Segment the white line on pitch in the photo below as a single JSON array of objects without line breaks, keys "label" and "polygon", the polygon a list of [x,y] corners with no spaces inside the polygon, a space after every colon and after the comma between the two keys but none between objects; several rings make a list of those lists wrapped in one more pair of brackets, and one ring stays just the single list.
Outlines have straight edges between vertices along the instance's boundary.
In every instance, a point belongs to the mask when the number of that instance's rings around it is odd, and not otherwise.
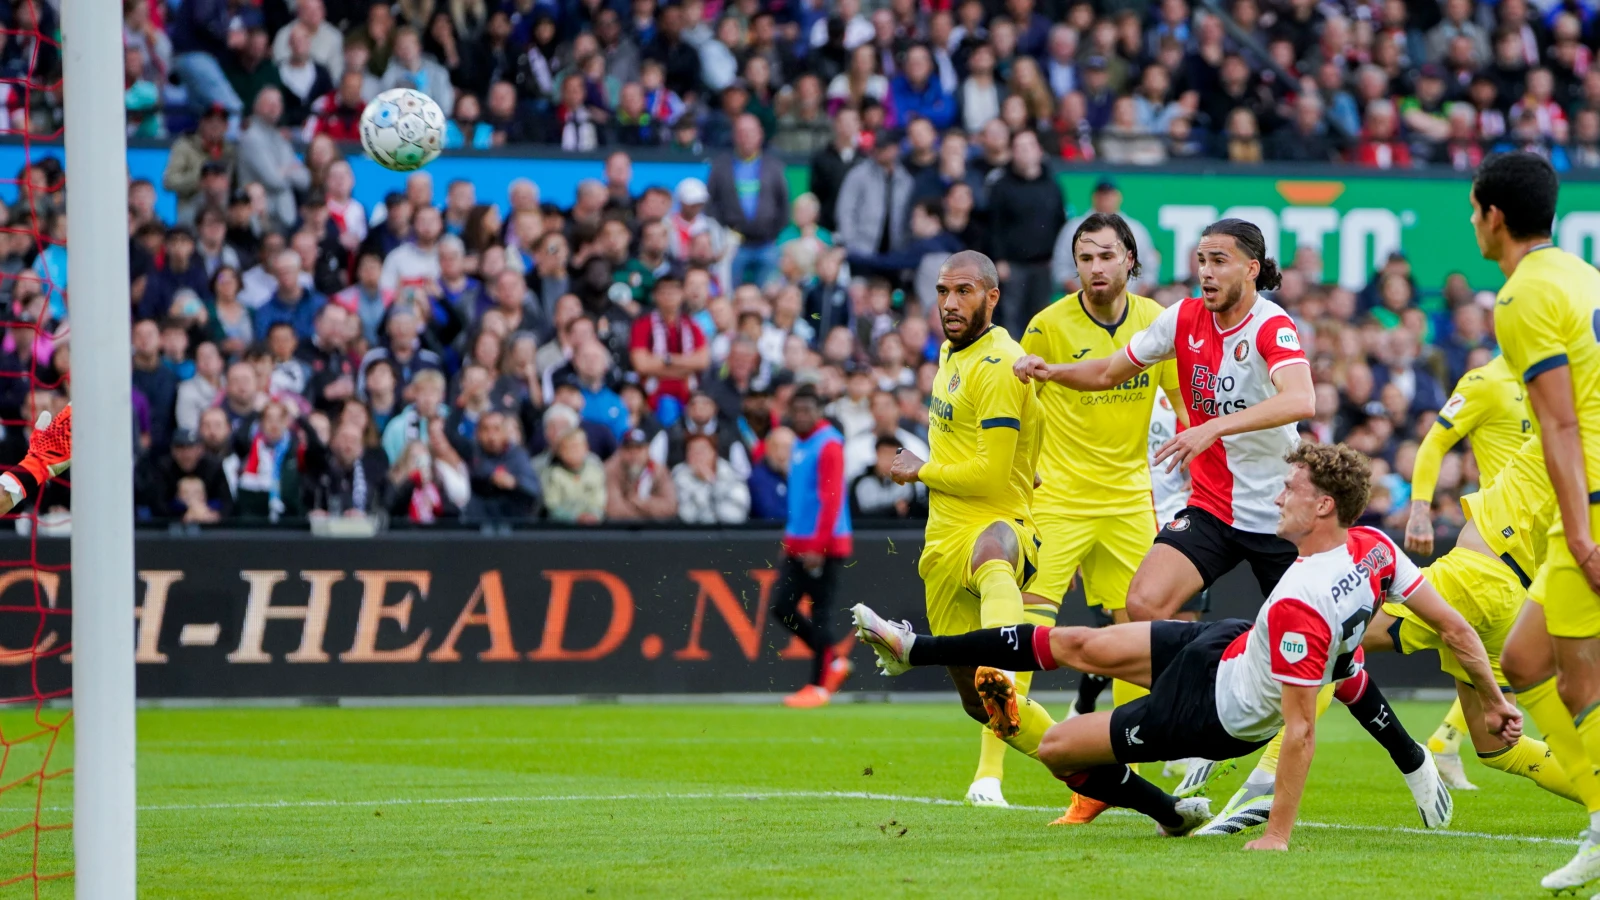
[{"label": "white line on pitch", "polygon": [[[949,799],[853,791],[760,791],[751,792],[657,793],[591,795],[495,796],[440,798],[404,798],[381,800],[321,800],[194,804],[148,805],[138,807],[141,812],[270,809],[400,806],[572,802],[610,802],[668,800],[717,800],[830,799],[897,802],[939,806],[964,806],[964,802]],[[1504,841],[1577,845],[1579,841],[1570,839],[1465,831],[1299,821],[1297,826],[1306,828],[1467,838]],[[1009,809],[1016,811],[1057,813],[1061,807],[1011,805]],[[1132,815],[1121,810],[1110,812]]]}]

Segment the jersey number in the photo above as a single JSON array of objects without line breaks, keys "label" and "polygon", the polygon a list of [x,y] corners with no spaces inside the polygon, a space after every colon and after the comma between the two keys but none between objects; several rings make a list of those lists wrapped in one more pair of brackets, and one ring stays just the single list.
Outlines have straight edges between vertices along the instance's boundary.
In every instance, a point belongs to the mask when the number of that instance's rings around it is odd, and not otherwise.
[{"label": "jersey number", "polygon": [[[1373,610],[1364,605],[1343,622],[1341,628],[1341,644],[1345,644],[1354,639],[1358,648],[1372,614]],[[1354,674],[1352,664],[1355,651],[1351,650],[1337,657],[1332,672],[1333,679],[1338,680],[1349,677]]]}]

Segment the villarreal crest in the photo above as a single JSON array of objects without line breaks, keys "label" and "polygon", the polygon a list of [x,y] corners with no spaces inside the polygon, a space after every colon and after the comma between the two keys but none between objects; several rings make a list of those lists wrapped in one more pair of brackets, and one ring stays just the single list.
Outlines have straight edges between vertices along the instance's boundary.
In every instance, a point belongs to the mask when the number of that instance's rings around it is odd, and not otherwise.
[{"label": "villarreal crest", "polygon": [[947,386],[947,393],[953,394],[958,388],[961,382],[961,378],[959,372],[953,374]]}]

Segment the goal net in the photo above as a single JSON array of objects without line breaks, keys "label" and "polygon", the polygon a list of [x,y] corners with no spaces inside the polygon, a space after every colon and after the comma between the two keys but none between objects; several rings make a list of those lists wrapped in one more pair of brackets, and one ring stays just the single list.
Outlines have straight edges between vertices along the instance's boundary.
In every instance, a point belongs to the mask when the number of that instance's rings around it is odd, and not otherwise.
[{"label": "goal net", "polygon": [[[73,865],[71,821],[73,803],[70,692],[70,633],[66,596],[69,585],[69,486],[65,480],[49,487],[36,503],[0,521],[0,790],[0,896],[68,896]],[[0,70],[0,198],[5,208],[0,234],[0,407],[0,469],[11,470],[25,451],[33,419],[43,410],[57,412],[68,399],[70,375],[66,306],[65,176],[61,150],[62,52],[56,9],[41,0],[21,0],[0,32],[3,59],[26,61]]]}]

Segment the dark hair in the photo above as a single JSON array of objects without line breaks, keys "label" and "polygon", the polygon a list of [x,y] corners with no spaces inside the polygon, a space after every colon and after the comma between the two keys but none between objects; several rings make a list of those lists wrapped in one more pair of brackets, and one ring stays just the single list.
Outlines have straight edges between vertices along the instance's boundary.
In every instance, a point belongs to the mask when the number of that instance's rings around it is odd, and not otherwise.
[{"label": "dark hair", "polygon": [[875,443],[875,449],[881,449],[887,447],[895,449],[897,452],[900,448],[900,442],[895,436],[879,436]]},{"label": "dark hair", "polygon": [[1131,277],[1138,277],[1142,271],[1142,265],[1138,258],[1138,250],[1135,238],[1125,219],[1117,213],[1104,213],[1096,212],[1086,216],[1074,233],[1071,246],[1075,254],[1076,243],[1083,234],[1100,231],[1108,228],[1114,231],[1134,261],[1129,273]]},{"label": "dark hair", "polygon": [[822,402],[815,384],[806,383],[798,386],[792,394],[789,401],[791,406],[796,402],[807,401],[816,404],[820,409]]},{"label": "dark hair", "polygon": [[1291,464],[1304,464],[1311,482],[1318,490],[1334,499],[1339,524],[1344,527],[1352,526],[1366,509],[1371,491],[1370,463],[1367,457],[1345,444],[1322,444],[1303,441],[1284,457]]},{"label": "dark hair", "polygon": [[1266,255],[1264,236],[1258,226],[1246,220],[1235,218],[1228,218],[1217,221],[1205,228],[1201,236],[1225,235],[1232,237],[1247,257],[1259,262],[1260,270],[1254,285],[1261,290],[1275,290],[1281,285],[1281,273],[1276,262]]},{"label": "dark hair", "polygon": [[1472,190],[1480,208],[1486,212],[1491,207],[1498,208],[1503,214],[1507,230],[1511,237],[1520,240],[1551,235],[1559,187],[1558,178],[1551,164],[1541,156],[1528,152],[1516,151],[1491,156],[1482,163],[1474,179]]},{"label": "dark hair", "polygon": [[918,201],[913,208],[921,209],[924,214],[942,222],[943,214],[943,205],[942,200],[936,197],[930,197]]}]

